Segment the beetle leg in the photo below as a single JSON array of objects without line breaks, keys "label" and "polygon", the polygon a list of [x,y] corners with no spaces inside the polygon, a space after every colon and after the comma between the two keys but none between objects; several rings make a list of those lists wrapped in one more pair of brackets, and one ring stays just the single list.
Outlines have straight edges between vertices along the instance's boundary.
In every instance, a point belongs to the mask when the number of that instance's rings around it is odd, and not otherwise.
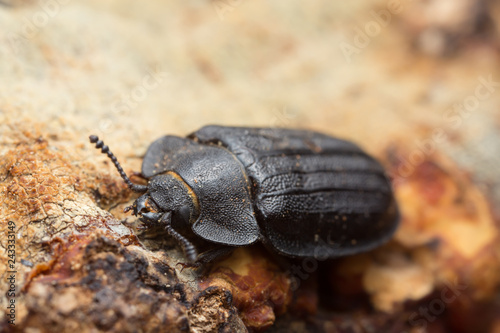
[{"label": "beetle leg", "polygon": [[195,262],[187,263],[176,263],[181,266],[181,272],[186,268],[198,269],[201,267],[207,268],[205,265],[213,262],[217,260],[223,259],[230,255],[234,251],[235,247],[225,246],[221,246],[206,251],[199,254]]},{"label": "beetle leg", "polygon": [[198,257],[197,262],[204,264],[210,263],[216,260],[224,258],[232,253],[235,249],[235,247],[225,246],[221,246],[206,251],[201,253]]},{"label": "beetle leg", "polygon": [[184,253],[190,262],[195,262],[197,257],[197,253],[196,249],[193,244],[176,231],[175,231],[171,225],[171,212],[167,212],[161,217],[160,221],[165,227],[166,232],[173,237],[180,243],[183,248]]}]

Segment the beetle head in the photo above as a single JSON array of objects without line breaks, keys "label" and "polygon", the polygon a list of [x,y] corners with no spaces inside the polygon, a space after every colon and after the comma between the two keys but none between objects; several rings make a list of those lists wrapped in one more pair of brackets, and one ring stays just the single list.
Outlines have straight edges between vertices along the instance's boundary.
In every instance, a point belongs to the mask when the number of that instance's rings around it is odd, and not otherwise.
[{"label": "beetle head", "polygon": [[185,226],[197,215],[197,200],[193,193],[184,181],[174,172],[167,172],[167,173],[155,176],[149,180],[146,193],[139,197],[128,210],[133,210],[133,214],[141,217],[141,221],[148,225],[157,222],[166,213],[171,213],[172,225]]},{"label": "beetle head", "polygon": [[94,134],[89,137],[91,143],[95,143],[97,148],[99,149],[109,157],[125,182],[133,192],[145,193],[137,199],[132,206],[125,208],[125,212],[132,210],[135,216],[140,216],[141,221],[150,226],[160,220],[164,214],[170,213],[172,224],[185,225],[191,221],[198,212],[198,202],[194,193],[179,175],[173,172],[168,172],[153,177],[149,180],[148,185],[141,185],[132,183],[113,154],[105,144]]},{"label": "beetle head", "polygon": [[133,210],[133,215],[140,216],[142,222],[147,225],[151,225],[153,223],[158,221],[163,215],[154,201],[153,201],[148,193],[146,193],[138,198],[134,203],[134,204],[125,208],[125,212],[130,211],[128,210]]}]

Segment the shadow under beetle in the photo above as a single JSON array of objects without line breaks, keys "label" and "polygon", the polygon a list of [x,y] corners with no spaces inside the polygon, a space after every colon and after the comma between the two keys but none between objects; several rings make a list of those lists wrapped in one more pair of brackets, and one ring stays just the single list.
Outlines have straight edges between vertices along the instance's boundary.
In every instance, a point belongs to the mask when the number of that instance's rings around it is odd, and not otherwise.
[{"label": "shadow under beetle", "polygon": [[186,257],[192,264],[200,259],[194,245],[178,231],[187,226],[201,239],[226,246],[244,246],[260,241],[270,250],[291,257],[314,257],[331,258],[363,252],[379,246],[390,238],[398,225],[399,214],[390,183],[381,165],[353,143],[311,131],[275,128],[250,128],[206,126],[186,137],[165,136],[153,142],[148,149],[142,164],[142,176],[149,181],[147,185],[133,184],[123,170],[116,158],[97,136],[90,136],[90,141],[107,154],[130,189],[143,194],[128,209],[149,227],[160,222],[165,229],[183,248]]}]

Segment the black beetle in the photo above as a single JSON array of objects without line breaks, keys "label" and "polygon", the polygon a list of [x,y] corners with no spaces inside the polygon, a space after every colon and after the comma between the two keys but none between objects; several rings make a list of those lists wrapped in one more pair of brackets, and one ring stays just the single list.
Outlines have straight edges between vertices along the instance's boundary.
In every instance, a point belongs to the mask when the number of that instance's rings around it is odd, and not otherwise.
[{"label": "black beetle", "polygon": [[148,180],[147,186],[132,183],[121,167],[116,158],[97,136],[90,136],[90,141],[108,155],[131,190],[143,193],[129,208],[148,226],[159,222],[183,247],[184,253],[190,262],[197,261],[197,252],[194,245],[179,230],[188,225],[193,233],[205,240],[232,247],[252,244],[259,240],[272,250],[280,254],[292,257],[313,257],[332,258],[366,251],[382,244],[390,238],[398,225],[399,214],[390,183],[381,165],[353,143],[311,131],[275,128],[250,128],[206,126],[185,138],[164,136],[151,144],[142,162],[142,176]]}]

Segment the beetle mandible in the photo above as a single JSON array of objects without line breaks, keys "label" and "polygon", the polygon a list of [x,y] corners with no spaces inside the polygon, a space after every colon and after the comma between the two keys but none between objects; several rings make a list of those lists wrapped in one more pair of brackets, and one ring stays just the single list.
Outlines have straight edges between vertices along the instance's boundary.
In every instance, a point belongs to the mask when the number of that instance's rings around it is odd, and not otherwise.
[{"label": "beetle mandible", "polygon": [[370,250],[387,241],[395,231],[399,220],[398,208],[388,179],[379,163],[353,143],[308,130],[273,128],[257,128],[206,126],[186,137],[165,136],[153,142],[148,149],[142,164],[142,176],[149,181],[146,185],[133,184],[128,178],[116,158],[97,136],[90,136],[90,141],[111,159],[121,176],[132,191],[143,193],[128,209],[148,226],[160,222],[165,229],[182,247],[189,262],[194,263],[198,257],[196,247],[179,230],[187,226],[199,237],[210,242],[232,247],[249,245],[260,241],[269,249],[285,256],[334,258]]}]

